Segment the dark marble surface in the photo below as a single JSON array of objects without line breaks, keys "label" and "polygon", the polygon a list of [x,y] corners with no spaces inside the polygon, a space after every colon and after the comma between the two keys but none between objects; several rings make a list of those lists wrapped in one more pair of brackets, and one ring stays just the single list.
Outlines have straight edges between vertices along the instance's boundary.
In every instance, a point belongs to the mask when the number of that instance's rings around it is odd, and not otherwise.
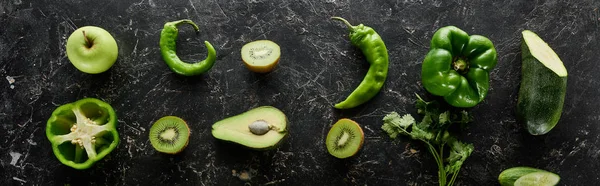
[{"label": "dark marble surface", "polygon": [[[0,102],[0,185],[205,185],[380,185],[437,185],[436,164],[422,144],[404,138],[393,141],[380,129],[382,117],[389,112],[414,113],[415,93],[431,98],[420,84],[421,62],[428,50],[430,38],[436,29],[448,25],[455,25],[469,33],[488,36],[497,47],[499,63],[491,74],[491,90],[485,101],[471,110],[476,120],[462,134],[462,140],[474,143],[475,150],[460,172],[457,185],[497,185],[497,176],[503,169],[522,165],[546,169],[562,175],[561,185],[592,185],[600,181],[600,125],[600,88],[600,0],[480,1],[476,0],[322,1],[226,1],[204,0],[172,1],[144,0],[80,1],[72,0],[2,0],[0,4]],[[524,29],[534,30],[555,49],[569,71],[567,96],[561,121],[548,135],[530,136],[515,119],[515,107],[520,77],[520,32]],[[46,119],[57,106],[86,97],[96,97],[110,103],[117,112],[121,142],[115,151],[88,170],[80,171],[64,166],[54,157],[45,134]],[[214,122],[261,105],[272,105],[284,111],[289,119],[290,137],[278,148],[272,151],[258,152],[218,141],[211,136],[210,127]],[[390,58],[389,78],[380,94],[363,106],[349,110],[335,110],[331,105],[344,99],[362,79],[369,67],[360,51],[349,44],[345,27],[341,23],[330,20],[329,16],[342,16],[354,24],[363,23],[376,29],[386,43]],[[77,27],[95,25],[106,29],[113,35],[119,46],[119,59],[109,71],[96,75],[83,74],[71,65],[65,54],[66,39]],[[181,27],[178,53],[185,60],[203,59],[206,53],[202,42],[207,39],[217,48],[218,60],[210,73],[195,77],[181,77],[170,71],[161,58],[158,44],[160,31],[165,22],[185,18],[193,19],[202,30],[197,36],[190,27]],[[154,121],[165,115],[180,116],[189,122],[192,132],[190,145],[181,154],[173,156],[157,153],[148,142],[148,129]],[[324,145],[326,133],[335,121],[344,117],[351,118],[362,124],[365,134],[365,144],[360,154],[351,159],[339,160],[329,155]],[[283,53],[276,71],[262,75],[252,73],[243,66],[239,52],[242,44],[258,39],[270,39],[280,44]],[[249,180],[239,179],[242,174],[249,176]]]}]

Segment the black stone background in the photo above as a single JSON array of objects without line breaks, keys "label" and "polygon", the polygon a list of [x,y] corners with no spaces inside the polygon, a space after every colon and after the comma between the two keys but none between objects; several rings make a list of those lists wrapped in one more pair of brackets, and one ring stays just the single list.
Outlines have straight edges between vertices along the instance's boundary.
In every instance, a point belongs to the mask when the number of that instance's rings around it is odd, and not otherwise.
[{"label": "black stone background", "polygon": [[[433,99],[422,87],[420,80],[421,63],[428,50],[430,38],[439,27],[453,24],[469,33],[484,35],[492,40],[498,52],[498,64],[491,74],[491,90],[485,101],[470,110],[476,119],[460,134],[463,140],[474,144],[475,150],[463,167],[456,185],[497,185],[497,176],[502,170],[515,166],[533,166],[561,174],[561,185],[594,185],[600,181],[599,92],[600,0],[478,1],[474,0],[324,1],[226,1],[204,0],[172,1],[143,0],[80,1],[72,0],[2,0],[0,4],[0,91],[0,185],[245,185],[428,185],[437,185],[436,163],[422,144],[406,138],[392,140],[380,129],[382,116],[391,111],[416,114],[414,107],[415,93]],[[520,77],[520,32],[526,28],[535,31],[556,51],[569,71],[568,90],[560,123],[548,135],[530,136],[515,119],[515,108]],[[116,150],[89,170],[80,171],[64,166],[54,157],[45,134],[46,120],[57,106],[86,97],[96,97],[110,103],[118,113],[118,126],[121,142]],[[279,108],[288,115],[290,136],[279,148],[263,152],[246,149],[214,139],[209,131],[214,122],[261,105],[271,105]],[[362,53],[350,44],[347,29],[340,22],[329,20],[330,16],[342,16],[354,24],[363,23],[376,29],[386,43],[390,57],[389,76],[381,92],[367,104],[351,110],[335,110],[332,105],[344,99],[361,81],[368,68]],[[66,39],[77,27],[94,25],[109,30],[119,45],[119,57],[114,66],[105,73],[94,75],[82,73],[71,65],[65,54]],[[160,31],[164,23],[185,18],[193,19],[201,28],[197,36],[189,26],[181,27],[177,53],[187,61],[203,59],[207,55],[202,41],[209,40],[218,51],[218,61],[208,73],[195,77],[182,77],[171,72],[163,62],[158,45]],[[180,116],[189,122],[192,132],[190,145],[179,155],[163,155],[154,150],[148,141],[148,129],[154,121],[165,115]],[[360,154],[351,159],[339,160],[329,155],[323,142],[331,125],[344,116],[360,123],[365,131],[365,144]],[[278,43],[282,50],[281,62],[273,72],[261,75],[250,72],[242,64],[239,51],[243,44],[257,39],[269,39]],[[238,177],[239,173],[247,173],[251,180],[245,181]]]}]

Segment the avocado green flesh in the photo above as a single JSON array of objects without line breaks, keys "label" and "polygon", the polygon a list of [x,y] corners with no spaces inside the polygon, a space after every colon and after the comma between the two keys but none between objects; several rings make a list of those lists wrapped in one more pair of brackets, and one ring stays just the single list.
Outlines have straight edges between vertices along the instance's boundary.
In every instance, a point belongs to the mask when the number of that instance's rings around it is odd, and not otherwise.
[{"label": "avocado green flesh", "polygon": [[[287,135],[287,120],[285,114],[276,108],[268,106],[264,106],[253,109],[241,114],[224,119],[213,124],[212,129],[212,134],[215,138],[240,144],[247,147],[255,149],[263,149],[275,146]],[[257,120],[264,120],[273,128],[263,135],[256,135],[251,132],[248,126]]]}]

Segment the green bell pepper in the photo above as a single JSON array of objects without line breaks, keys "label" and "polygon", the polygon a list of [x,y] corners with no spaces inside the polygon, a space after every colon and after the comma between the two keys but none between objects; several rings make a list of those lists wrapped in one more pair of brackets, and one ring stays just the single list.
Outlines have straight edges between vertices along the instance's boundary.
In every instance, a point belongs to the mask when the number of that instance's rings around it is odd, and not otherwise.
[{"label": "green bell pepper", "polygon": [[86,169],[92,166],[96,162],[100,160],[116,148],[119,142],[119,138],[117,130],[117,118],[114,110],[110,105],[100,100],[93,98],[85,98],[78,101],[60,106],[55,110],[47,121],[46,132],[47,137],[51,143],[54,154],[61,163],[76,169]]},{"label": "green bell pepper", "polygon": [[443,96],[446,102],[455,107],[459,107],[466,108],[475,106],[485,98],[489,89],[489,72],[497,65],[497,53],[492,43],[488,38],[478,35],[470,35],[458,28],[453,26],[446,26],[436,31],[432,38],[430,49],[423,62],[422,67],[422,82],[427,91],[434,95]]}]

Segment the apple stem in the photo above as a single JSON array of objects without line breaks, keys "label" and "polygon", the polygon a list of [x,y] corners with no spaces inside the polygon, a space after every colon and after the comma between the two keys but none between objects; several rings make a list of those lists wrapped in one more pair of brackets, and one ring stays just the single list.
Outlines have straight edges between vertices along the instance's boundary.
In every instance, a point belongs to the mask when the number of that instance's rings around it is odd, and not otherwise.
[{"label": "apple stem", "polygon": [[86,44],[84,45],[88,48],[91,48],[92,46],[92,42],[90,42],[90,41],[87,37],[84,30],[82,30],[83,36],[85,40]]}]

